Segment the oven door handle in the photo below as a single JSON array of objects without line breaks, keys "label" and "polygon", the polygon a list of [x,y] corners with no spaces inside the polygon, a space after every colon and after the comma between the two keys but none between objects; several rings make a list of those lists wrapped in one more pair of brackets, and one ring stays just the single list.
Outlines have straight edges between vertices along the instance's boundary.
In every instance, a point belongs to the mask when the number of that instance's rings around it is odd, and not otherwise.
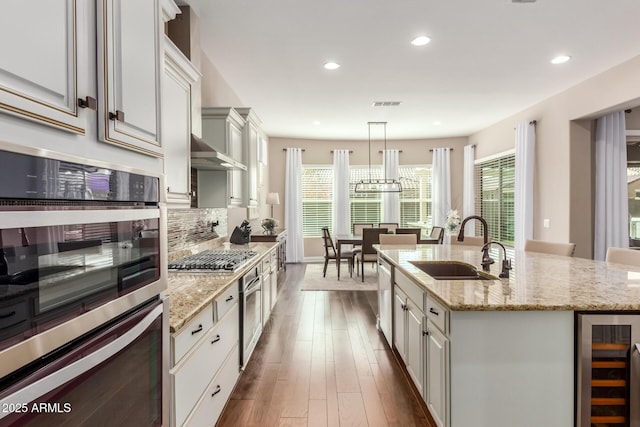
[{"label": "oven door handle", "polygon": [[[40,397],[56,389],[71,380],[99,365],[108,359],[121,351],[141,336],[156,319],[163,314],[163,304],[160,304],[149,312],[143,319],[130,329],[115,340],[82,358],[55,372],[37,381],[30,384],[16,392],[0,400],[0,407],[11,404],[21,404],[34,401]],[[0,419],[9,414],[4,411],[0,411]]]},{"label": "oven door handle", "polygon": [[245,295],[249,295],[254,292],[260,288],[260,283],[261,279],[259,275],[249,282],[244,291]]}]

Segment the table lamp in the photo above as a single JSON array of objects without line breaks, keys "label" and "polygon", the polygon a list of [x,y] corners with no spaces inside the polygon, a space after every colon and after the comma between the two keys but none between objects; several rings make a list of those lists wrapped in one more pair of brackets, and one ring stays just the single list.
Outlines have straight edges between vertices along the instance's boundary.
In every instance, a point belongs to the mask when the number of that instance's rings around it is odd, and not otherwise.
[{"label": "table lamp", "polygon": [[266,199],[266,204],[272,205],[271,206],[271,218],[273,218],[273,206],[275,205],[279,205],[280,203],[279,197],[279,193],[275,192],[272,192],[267,194]]}]

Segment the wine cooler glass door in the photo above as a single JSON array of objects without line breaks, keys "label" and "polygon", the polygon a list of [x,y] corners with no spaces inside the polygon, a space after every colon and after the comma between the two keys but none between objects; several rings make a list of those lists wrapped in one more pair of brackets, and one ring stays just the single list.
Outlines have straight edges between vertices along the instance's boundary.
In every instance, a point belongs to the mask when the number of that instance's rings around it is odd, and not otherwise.
[{"label": "wine cooler glass door", "polygon": [[640,343],[638,336],[640,332],[639,316],[625,315],[581,315],[578,319],[580,337],[578,367],[579,394],[578,403],[578,425],[582,427],[596,426],[601,427],[633,427],[640,426],[638,392],[640,368],[640,355],[635,343]]}]

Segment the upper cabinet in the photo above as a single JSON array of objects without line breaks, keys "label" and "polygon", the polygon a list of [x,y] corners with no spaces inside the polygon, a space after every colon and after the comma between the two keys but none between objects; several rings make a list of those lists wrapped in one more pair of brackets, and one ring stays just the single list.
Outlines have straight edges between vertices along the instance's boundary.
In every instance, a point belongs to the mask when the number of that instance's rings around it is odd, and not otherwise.
[{"label": "upper cabinet", "polygon": [[247,167],[247,180],[245,193],[247,196],[247,207],[253,207],[258,206],[258,174],[259,170],[258,163],[258,157],[259,145],[262,137],[261,132],[261,122],[253,110],[249,108],[237,108],[236,110],[245,118],[246,122],[243,132],[243,136],[245,149],[245,163]]},{"label": "upper cabinet", "polygon": [[84,14],[79,8],[85,7],[85,3],[72,0],[33,0],[6,2],[0,15],[0,38],[4,41],[0,59],[0,111],[80,134],[85,134],[86,122],[81,105],[87,105],[95,108],[96,98],[86,98],[88,93],[78,93],[87,86],[87,78],[88,58],[86,42],[90,39],[88,28],[81,18]]},{"label": "upper cabinet", "polygon": [[164,152],[164,167],[166,182],[167,202],[176,207],[189,207],[191,202],[190,183],[190,155],[192,86],[200,79],[200,73],[165,35],[164,45],[165,51],[165,63],[162,87],[162,129]]},{"label": "upper cabinet", "polygon": [[161,144],[161,100],[162,64],[160,6],[158,0],[99,0],[97,6],[98,47],[97,51],[98,97],[98,120],[99,138],[103,141],[115,144],[151,155],[161,156],[163,152]]},{"label": "upper cabinet", "polygon": [[[162,22],[172,19],[180,10],[172,0],[100,0],[93,2],[74,0],[31,0],[6,3],[0,18],[0,36],[4,40],[0,62],[0,111],[83,135],[97,123],[98,131],[97,139],[148,155],[161,157],[163,153],[161,142],[161,85],[163,77]],[[87,112],[86,108],[98,111],[97,121]]]}]

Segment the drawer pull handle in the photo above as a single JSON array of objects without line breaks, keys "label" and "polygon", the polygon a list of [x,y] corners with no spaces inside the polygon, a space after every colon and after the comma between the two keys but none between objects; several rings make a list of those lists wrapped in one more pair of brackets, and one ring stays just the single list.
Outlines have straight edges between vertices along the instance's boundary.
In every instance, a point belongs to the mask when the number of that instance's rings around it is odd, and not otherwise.
[{"label": "drawer pull handle", "polygon": [[233,300],[233,295],[230,295],[225,301],[225,302],[229,302],[229,301]]},{"label": "drawer pull handle", "polygon": [[109,119],[113,121],[125,122],[125,114],[123,111],[119,110],[118,109],[115,113],[111,112],[109,112]]},{"label": "drawer pull handle", "polygon": [[219,385],[217,385],[216,390],[212,393],[211,397],[213,397],[221,391],[221,386]]},{"label": "drawer pull handle", "polygon": [[429,310],[429,312],[437,316],[439,315],[439,312],[435,309],[432,307]]},{"label": "drawer pull handle", "polygon": [[16,313],[16,311],[13,311],[8,314],[0,315],[0,319],[4,319],[14,316]]},{"label": "drawer pull handle", "polygon": [[213,344],[221,340],[221,338],[219,334],[215,336],[217,337],[212,341],[211,340],[211,344]]},{"label": "drawer pull handle", "polygon": [[96,111],[97,109],[97,101],[95,98],[88,96],[87,95],[84,99],[80,98],[77,99],[78,103],[78,106],[82,108],[88,108],[88,109]]},{"label": "drawer pull handle", "polygon": [[198,328],[197,328],[191,332],[192,334],[193,335],[202,331],[203,329],[203,327],[201,323],[200,325],[199,323]]}]

